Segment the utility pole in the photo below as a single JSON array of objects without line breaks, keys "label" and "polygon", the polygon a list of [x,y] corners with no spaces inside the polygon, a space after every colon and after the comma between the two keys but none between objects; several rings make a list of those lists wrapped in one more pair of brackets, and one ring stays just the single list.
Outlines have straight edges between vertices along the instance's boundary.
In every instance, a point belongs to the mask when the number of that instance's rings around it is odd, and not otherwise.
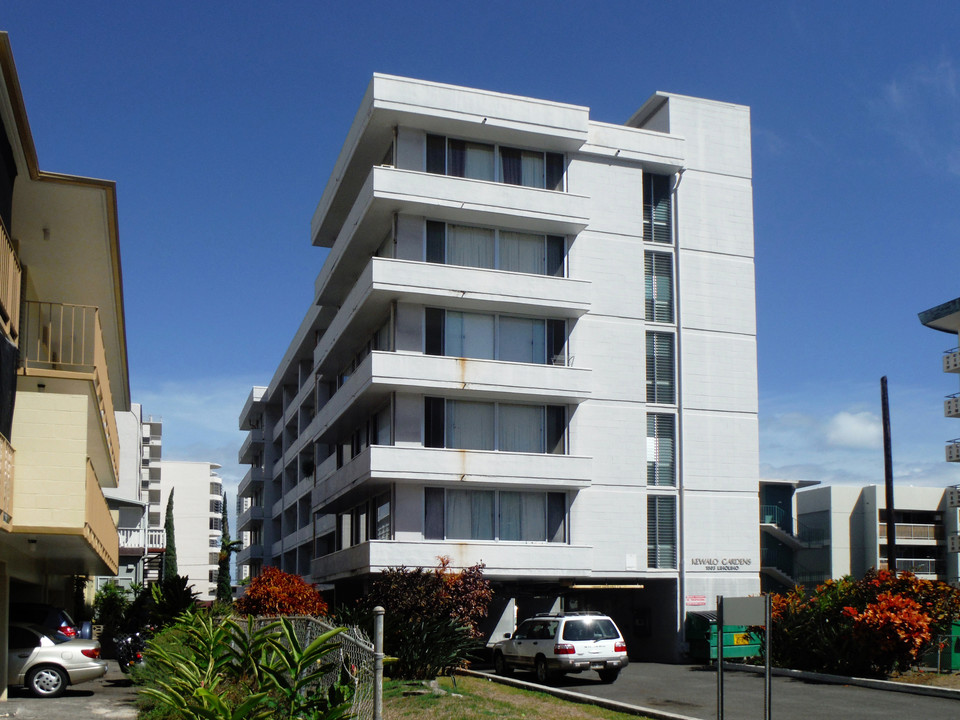
[{"label": "utility pole", "polygon": [[887,385],[887,376],[882,376],[881,382],[882,423],[883,431],[885,482],[886,522],[888,568],[896,577],[896,560],[897,556],[895,512],[893,478],[891,440],[890,422]]}]

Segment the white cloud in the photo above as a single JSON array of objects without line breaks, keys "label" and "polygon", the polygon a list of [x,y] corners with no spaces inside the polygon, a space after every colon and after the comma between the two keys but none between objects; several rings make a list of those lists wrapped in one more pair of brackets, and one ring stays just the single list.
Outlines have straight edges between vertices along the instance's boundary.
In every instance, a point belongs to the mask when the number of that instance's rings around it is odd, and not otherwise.
[{"label": "white cloud", "polygon": [[827,445],[836,448],[861,449],[874,449],[882,446],[882,428],[881,421],[874,414],[867,412],[861,412],[853,413],[844,411],[838,413],[829,419],[824,428],[824,438]]},{"label": "white cloud", "polygon": [[881,88],[878,98],[870,104],[881,125],[914,159],[929,170],[960,175],[960,93],[958,89],[958,72],[951,57],[943,57],[937,61],[924,64],[919,63],[904,69]]}]

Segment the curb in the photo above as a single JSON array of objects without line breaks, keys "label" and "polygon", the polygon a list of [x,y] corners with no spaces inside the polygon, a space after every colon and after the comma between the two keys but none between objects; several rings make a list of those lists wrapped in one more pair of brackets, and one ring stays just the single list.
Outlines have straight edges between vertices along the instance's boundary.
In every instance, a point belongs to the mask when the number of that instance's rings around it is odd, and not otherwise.
[{"label": "curb", "polygon": [[[787,677],[829,684],[850,685],[886,691],[942,698],[956,700],[960,700],[960,690],[874,679],[832,675],[828,674],[778,668],[771,668],[771,675]],[[764,674],[764,667],[731,663],[724,663],[724,671],[730,670],[760,674]]]},{"label": "curb", "polygon": [[590,704],[606,709],[633,715],[644,716],[658,720],[702,720],[702,719],[629,704],[525,681],[467,669],[460,669],[456,673],[471,676],[519,688],[544,693],[562,699],[582,704]]}]

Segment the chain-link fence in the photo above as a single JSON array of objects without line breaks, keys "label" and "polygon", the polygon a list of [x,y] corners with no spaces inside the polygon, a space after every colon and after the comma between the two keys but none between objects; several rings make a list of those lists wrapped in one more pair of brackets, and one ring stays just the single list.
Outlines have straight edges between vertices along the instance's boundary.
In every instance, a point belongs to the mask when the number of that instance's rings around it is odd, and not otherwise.
[{"label": "chain-link fence", "polygon": [[[327,656],[328,662],[333,662],[334,666],[324,677],[317,691],[325,693],[336,683],[347,681],[352,687],[353,693],[351,699],[351,717],[360,720],[372,720],[374,713],[373,699],[374,693],[374,647],[368,636],[359,627],[348,627],[346,631],[334,636],[333,641],[339,644],[339,649]],[[305,616],[285,618],[291,623],[301,646],[305,647],[322,634],[338,627],[316,618]],[[276,618],[258,618],[260,626],[276,621]]]}]

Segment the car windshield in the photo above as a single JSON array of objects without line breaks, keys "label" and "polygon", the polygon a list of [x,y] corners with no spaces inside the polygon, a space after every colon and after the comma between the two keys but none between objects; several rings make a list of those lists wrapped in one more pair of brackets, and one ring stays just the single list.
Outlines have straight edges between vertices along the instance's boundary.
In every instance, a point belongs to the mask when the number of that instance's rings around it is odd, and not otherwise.
[{"label": "car windshield", "polygon": [[583,618],[585,619],[569,620],[564,625],[562,636],[565,641],[591,641],[617,639],[621,636],[612,620],[605,618]]}]

